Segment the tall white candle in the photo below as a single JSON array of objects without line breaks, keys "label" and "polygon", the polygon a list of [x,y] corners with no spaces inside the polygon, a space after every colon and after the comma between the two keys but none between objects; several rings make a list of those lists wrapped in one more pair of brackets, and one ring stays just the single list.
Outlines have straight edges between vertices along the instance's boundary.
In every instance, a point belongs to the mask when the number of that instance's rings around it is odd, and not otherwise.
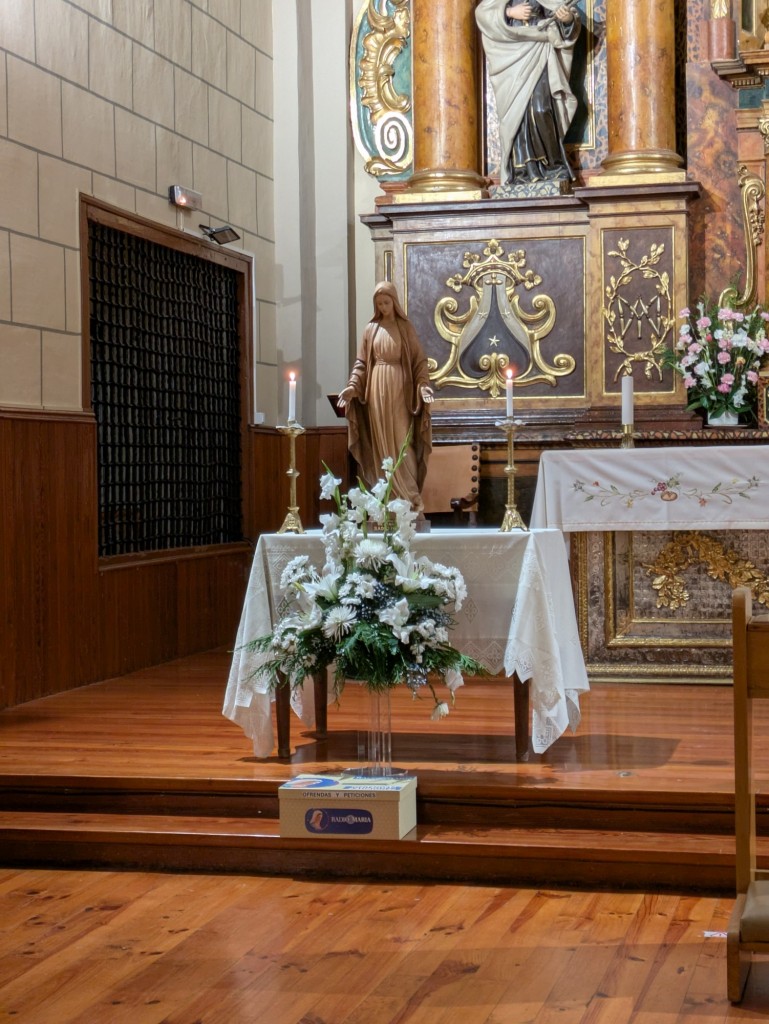
[{"label": "tall white candle", "polygon": [[633,379],[631,375],[626,374],[622,376],[622,404],[621,408],[622,414],[622,425],[632,425],[634,422],[633,407],[634,396],[633,389]]},{"label": "tall white candle", "polygon": [[289,375],[289,393],[288,416],[289,423],[296,420],[296,382],[295,375],[292,371]]},{"label": "tall white candle", "polygon": [[513,373],[511,369],[506,370],[506,414],[507,418],[513,418]]}]

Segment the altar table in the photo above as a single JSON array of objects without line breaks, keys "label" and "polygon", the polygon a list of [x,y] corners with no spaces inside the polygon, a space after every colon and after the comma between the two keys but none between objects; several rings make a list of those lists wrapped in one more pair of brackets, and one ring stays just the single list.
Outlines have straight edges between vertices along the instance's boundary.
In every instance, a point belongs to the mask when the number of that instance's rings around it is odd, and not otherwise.
[{"label": "altar table", "polygon": [[[532,719],[531,744],[535,752],[545,751],[568,727],[575,729],[580,720],[579,695],[590,688],[580,645],[565,548],[560,531],[551,529],[508,533],[486,530],[441,530],[415,537],[413,552],[461,570],[469,592],[451,634],[452,645],[482,662],[493,673],[528,681]],[[245,642],[269,633],[282,614],[284,597],[278,584],[284,568],[293,557],[306,554],[320,568],[324,562],[320,530],[301,534],[262,534],[255,553],[226,691],[223,714],[239,725],[251,740],[256,757],[268,757],[274,746],[271,710],[272,695],[266,680],[253,677],[260,657],[242,648]],[[293,694],[291,702],[307,727],[314,723],[313,686]],[[455,713],[461,714],[461,699]]]},{"label": "altar table", "polygon": [[695,448],[591,449],[544,452],[541,457],[531,523],[533,527],[556,527],[566,532],[594,531],[764,529],[769,526],[769,446],[709,446]]}]

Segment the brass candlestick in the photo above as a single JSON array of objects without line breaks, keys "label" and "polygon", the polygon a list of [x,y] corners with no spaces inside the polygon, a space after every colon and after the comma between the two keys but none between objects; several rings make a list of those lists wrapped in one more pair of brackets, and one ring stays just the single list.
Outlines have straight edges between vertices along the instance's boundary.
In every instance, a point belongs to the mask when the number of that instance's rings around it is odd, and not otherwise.
[{"label": "brass candlestick", "polygon": [[516,529],[527,531],[528,529],[524,523],[515,505],[515,493],[514,481],[516,470],[514,462],[514,438],[516,426],[516,421],[510,417],[495,423],[496,427],[505,432],[507,439],[507,464],[505,468],[508,484],[506,510],[499,532],[510,532]]},{"label": "brass candlestick", "polygon": [[287,515],[278,533],[291,533],[304,534],[304,530],[299,515],[296,494],[296,480],[300,474],[296,468],[296,437],[304,433],[305,429],[294,420],[290,420],[286,426],[278,426],[277,430],[282,433],[288,435],[290,444],[289,467],[287,474],[290,479],[290,500]]},{"label": "brass candlestick", "polygon": [[620,444],[620,448],[634,448],[634,425],[631,423],[622,425],[622,438]]}]

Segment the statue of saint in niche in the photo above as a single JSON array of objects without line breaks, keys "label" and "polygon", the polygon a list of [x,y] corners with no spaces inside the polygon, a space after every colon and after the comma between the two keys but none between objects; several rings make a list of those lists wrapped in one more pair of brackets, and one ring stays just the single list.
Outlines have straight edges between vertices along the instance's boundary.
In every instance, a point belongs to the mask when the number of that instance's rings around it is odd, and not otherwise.
[{"label": "statue of saint in niche", "polygon": [[[496,194],[542,194],[560,191],[560,182],[572,180],[574,176],[565,154],[564,139],[577,108],[577,102],[569,83],[574,47],[582,25],[571,1],[545,0],[519,3],[508,0],[482,0],[476,10],[476,19],[481,33],[499,118],[501,187]],[[550,189],[541,186],[551,182]]]},{"label": "statue of saint in niche", "polygon": [[349,425],[349,449],[359,467],[363,481],[370,487],[382,476],[381,466],[386,457],[396,458],[410,430],[412,442],[394,478],[394,496],[408,500],[416,512],[423,513],[421,493],[432,445],[430,406],[434,397],[429,378],[427,360],[414,328],[400,305],[395,287],[391,282],[379,282],[374,291],[374,315],[365,329],[349,381],[338,397],[337,405],[345,411]]}]

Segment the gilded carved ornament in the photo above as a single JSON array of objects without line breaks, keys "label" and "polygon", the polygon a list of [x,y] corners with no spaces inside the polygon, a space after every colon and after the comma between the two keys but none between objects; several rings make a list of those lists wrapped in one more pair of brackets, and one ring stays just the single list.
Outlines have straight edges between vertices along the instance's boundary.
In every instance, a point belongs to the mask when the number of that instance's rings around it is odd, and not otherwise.
[{"label": "gilded carved ornament", "polygon": [[[490,397],[497,398],[505,387],[505,371],[511,364],[509,343],[512,338],[527,359],[526,368],[515,375],[516,387],[542,382],[555,386],[557,378],[572,373],[577,364],[569,354],[556,354],[553,364],[548,364],[541,350],[541,343],[551,332],[556,320],[556,308],[552,298],[544,294],[535,295],[532,302],[534,313],[523,310],[516,289],[520,286],[529,291],[542,283],[542,278],[526,265],[526,251],[518,250],[507,255],[498,241],[491,238],[482,254],[466,252],[463,261],[466,274],[457,273],[447,280],[446,285],[459,295],[466,289],[471,290],[465,311],[459,313],[459,302],[451,296],[440,299],[435,307],[434,322],[438,333],[449,345],[448,356],[440,368],[436,359],[427,360],[431,377],[437,389],[450,385],[489,392]],[[509,338],[487,337],[488,350],[479,355],[477,370],[470,372],[462,365],[462,358],[472,342],[483,335],[495,302]]]},{"label": "gilded carved ornament", "polygon": [[745,165],[740,165],[738,172],[741,193],[746,247],[746,272],[745,289],[742,295],[738,296],[737,288],[732,286],[724,290],[719,297],[719,306],[729,306],[736,310],[743,310],[754,305],[757,297],[757,282],[758,250],[763,237],[764,227],[764,217],[762,203],[765,196],[765,187],[761,178],[750,173]]},{"label": "gilded carved ornament", "polygon": [[[353,128],[358,128],[355,106],[357,102],[368,111],[374,152],[370,152],[360,134],[360,130],[355,130],[356,142],[366,158],[365,171],[375,176],[401,173],[411,165],[413,130],[407,115],[412,107],[410,97],[399,92],[395,80],[395,62],[404,50],[410,34],[410,0],[368,0],[360,17],[365,16],[370,29],[362,38],[362,53],[355,69],[359,99],[353,87],[351,98]],[[351,59],[355,66],[355,51]]]},{"label": "gilded carved ornament", "polygon": [[748,559],[741,557],[734,549],[725,546],[710,536],[694,531],[677,534],[660,552],[656,560],[652,563],[642,565],[652,579],[652,588],[657,591],[657,608],[665,607],[674,610],[684,607],[688,603],[690,595],[686,587],[683,574],[695,565],[704,564],[711,579],[727,583],[730,587],[747,586],[751,589],[754,599],[760,604],[769,605],[769,579]]},{"label": "gilded carved ornament", "polygon": [[711,19],[714,19],[724,17],[730,17],[730,12],[729,8],[730,4],[730,0],[711,0]]},{"label": "gilded carved ornament", "polygon": [[[666,247],[663,243],[651,245],[650,251],[635,263],[628,254],[629,239],[620,239],[616,249],[607,254],[618,259],[622,268],[618,277],[611,275],[605,289],[606,303],[602,309],[608,328],[606,341],[610,351],[623,357],[614,375],[615,382],[623,374],[632,375],[634,363],[642,364],[644,376],[649,380],[655,372],[662,381],[666,339],[675,321],[668,272],[657,268]],[[642,295],[640,282],[645,280],[652,282],[647,292]],[[629,348],[635,342],[636,350]]]}]

